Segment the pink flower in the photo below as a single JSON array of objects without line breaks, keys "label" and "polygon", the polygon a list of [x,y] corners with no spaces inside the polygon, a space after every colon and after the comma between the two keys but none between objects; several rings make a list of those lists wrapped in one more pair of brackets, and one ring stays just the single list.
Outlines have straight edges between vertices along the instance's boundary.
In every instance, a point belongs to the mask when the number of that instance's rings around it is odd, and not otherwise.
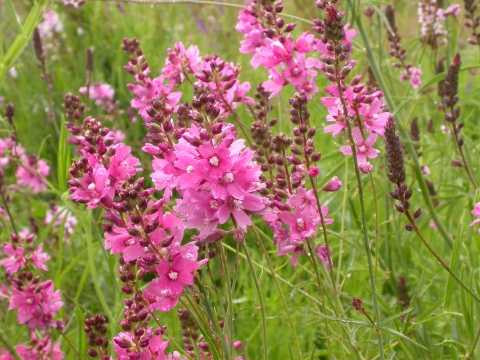
[{"label": "pink flower", "polygon": [[43,248],[43,244],[40,244],[37,250],[35,250],[33,254],[31,259],[34,265],[37,269],[46,271],[48,270],[48,266],[44,264],[43,263],[49,260],[50,256],[46,253],[42,252]]},{"label": "pink flower", "polygon": [[138,85],[128,84],[128,87],[137,97],[131,101],[131,107],[134,108],[139,109],[139,113],[146,122],[151,120],[146,111],[149,106],[151,106],[151,102],[154,97],[165,99],[166,104],[171,110],[173,112],[181,97],[181,92],[172,92],[172,85],[164,85],[164,76],[160,76],[151,80],[150,78],[145,79],[145,85]]},{"label": "pink flower", "polygon": [[364,123],[366,130],[370,132],[375,133],[381,136],[384,136],[384,129],[386,122],[388,118],[391,114],[388,112],[382,112],[383,106],[381,100],[376,97],[369,106],[362,106],[359,111],[360,114],[364,116]]},{"label": "pink flower", "polygon": [[[317,247],[316,251],[317,255],[323,263],[327,269],[328,272],[331,272],[330,265],[328,259],[326,247],[325,243],[324,245]],[[330,255],[332,255],[333,252],[331,248],[329,248]],[[332,260],[332,264],[333,266],[333,262]]]},{"label": "pink flower", "polygon": [[48,165],[44,160],[38,160],[36,156],[32,155],[30,156],[22,158],[22,164],[18,168],[16,172],[17,183],[22,185],[26,185],[32,188],[32,193],[37,193],[41,190],[46,190],[47,188],[45,181],[45,179],[49,174],[50,167]]},{"label": "pink flower", "polygon": [[454,5],[450,5],[447,9],[444,10],[443,14],[445,17],[450,15],[454,17],[456,17],[460,14],[461,10],[461,6],[458,4],[452,4]]},{"label": "pink flower", "polygon": [[183,290],[179,292],[169,287],[168,284],[162,283],[157,279],[153,279],[149,284],[145,290],[144,297],[149,303],[149,307],[150,311],[157,310],[164,312],[168,312],[176,306],[178,302],[180,296]]},{"label": "pink flower", "polygon": [[183,42],[177,42],[174,46],[174,50],[168,49],[167,51],[168,57],[165,61],[165,65],[162,71],[163,75],[173,83],[176,84],[182,84],[185,80],[185,76],[184,71],[191,74],[198,70],[202,61],[201,57],[199,55],[199,50],[197,46],[191,45],[186,51]]},{"label": "pink flower", "polygon": [[0,264],[5,267],[7,276],[10,276],[16,273],[25,266],[26,261],[24,255],[24,250],[22,247],[14,245],[10,243],[5,242],[3,252],[8,257],[0,261]]},{"label": "pink flower", "polygon": [[288,82],[283,76],[279,74],[278,70],[274,68],[270,69],[269,70],[269,79],[265,82],[262,85],[265,91],[269,92],[273,93],[269,96],[269,100],[277,95],[278,95],[283,88],[285,86],[289,83]]},{"label": "pink flower", "polygon": [[10,300],[10,304],[8,310],[12,310],[18,307],[17,319],[20,324],[26,323],[29,329],[32,330],[36,328],[43,329],[48,325],[53,325],[52,318],[60,309],[63,305],[61,297],[60,291],[54,292],[54,286],[51,280],[45,282],[37,285],[30,285],[21,291],[14,288],[13,293]]},{"label": "pink flower", "polygon": [[342,182],[335,176],[326,184],[321,188],[323,191],[332,192],[338,191],[341,187],[342,186]]},{"label": "pink flower", "polygon": [[[104,111],[113,111],[118,106],[118,102],[114,102],[115,91],[110,84],[103,83],[96,83],[90,87],[89,92],[89,98],[95,101],[95,105],[102,107]],[[87,88],[82,86],[78,91],[86,97]]]},{"label": "pink flower", "polygon": [[406,80],[410,80],[410,83],[413,88],[416,89],[421,85],[421,79],[422,71],[418,68],[410,67],[412,68],[405,69],[401,75],[400,77],[400,81],[402,82]]},{"label": "pink flower", "polygon": [[[356,145],[356,153],[359,166],[363,165],[364,170],[368,173],[371,169],[369,165],[371,165],[367,162],[367,158],[376,158],[379,152],[379,150],[371,148],[377,139],[377,134],[371,133],[366,140],[363,139],[363,135],[359,128],[355,127],[352,131],[352,135]],[[345,155],[352,155],[352,151],[351,146],[341,146],[340,151]]]},{"label": "pink flower", "polygon": [[53,37],[54,33],[60,33],[63,29],[63,25],[60,19],[58,14],[53,10],[49,10],[43,15],[44,21],[40,23],[37,27],[41,37],[45,39],[45,38],[49,38]]},{"label": "pink flower", "polygon": [[193,285],[193,272],[197,270],[198,266],[196,261],[190,260],[181,256],[176,256],[171,265],[167,260],[162,260],[158,266],[157,264],[156,271],[160,277],[157,282],[157,284],[160,288],[169,289],[172,294],[178,294],[182,292],[185,285]]},{"label": "pink flower", "polygon": [[115,153],[110,162],[109,173],[110,176],[116,179],[125,180],[129,176],[134,176],[138,171],[142,171],[138,167],[141,165],[139,159],[131,155],[131,148],[121,143],[113,147]]},{"label": "pink flower", "polygon": [[114,187],[110,185],[109,172],[102,165],[96,164],[94,167],[92,172],[86,173],[84,177],[78,180],[79,186],[73,187],[71,189],[74,193],[69,197],[73,200],[80,203],[87,203],[87,209],[97,208],[100,203],[108,207],[112,205],[115,191]]},{"label": "pink flower", "polygon": [[54,228],[60,227],[63,223],[66,238],[68,238],[72,235],[75,228],[78,222],[76,218],[73,214],[62,207],[54,206],[48,210],[47,210],[44,221],[44,225],[50,225],[54,220],[53,227]]},{"label": "pink flower", "polygon": [[308,171],[309,175],[309,176],[314,177],[318,176],[318,175],[320,171],[318,167],[310,167]]},{"label": "pink flower", "polygon": [[[476,203],[478,204],[475,204],[474,208],[471,213],[475,216],[480,217],[480,203]],[[475,220],[469,225],[472,226],[473,226],[480,222],[480,218]],[[480,233],[480,228],[478,232]]]}]

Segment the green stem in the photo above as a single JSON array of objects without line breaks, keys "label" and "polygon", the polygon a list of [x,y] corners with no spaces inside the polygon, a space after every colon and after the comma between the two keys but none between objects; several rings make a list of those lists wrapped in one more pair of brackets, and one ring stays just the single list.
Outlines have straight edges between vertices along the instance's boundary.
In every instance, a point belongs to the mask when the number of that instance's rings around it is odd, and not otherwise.
[{"label": "green stem", "polygon": [[233,312],[232,292],[229,273],[228,269],[227,258],[222,246],[218,241],[217,246],[220,258],[221,268],[222,273],[225,274],[226,289],[227,311],[225,314],[226,318],[226,323],[228,324],[229,350],[228,354],[224,354],[230,359],[232,354],[234,350],[233,346],[234,342]]},{"label": "green stem", "polygon": [[[371,44],[361,19],[361,15],[357,13],[354,18],[363,41],[366,48],[367,57],[372,71],[387,103],[389,109],[396,123],[398,129],[403,139],[409,139],[407,132],[401,125],[400,117],[396,110],[396,106],[386,84],[381,70],[375,58]],[[409,154],[415,165],[413,168],[419,184],[423,197],[433,219],[439,231],[446,242],[452,249],[453,246],[453,242],[450,235],[444,225],[440,220],[437,214],[427,188],[418,157],[414,148],[410,141],[406,141],[404,144]],[[347,0],[350,6],[353,7],[353,0]]]},{"label": "green stem", "polygon": [[278,282],[276,274],[271,262],[269,255],[266,250],[261,239],[260,240],[255,224],[252,227],[253,232],[255,235],[257,244],[260,246],[263,252],[276,286],[281,298],[287,317],[289,323],[293,333],[296,347],[298,352],[299,357],[301,357],[301,351],[295,325],[292,319],[290,311],[288,306],[283,292]]},{"label": "green stem", "polygon": [[3,190],[0,189],[1,192],[2,190],[2,198],[4,205],[5,208],[9,217],[15,234],[18,236],[18,232],[15,225],[14,221],[14,217],[12,217],[12,215],[9,209],[9,207],[4,195]]},{"label": "green stem", "polygon": [[465,356],[465,359],[470,359],[472,355],[473,354],[480,336],[480,327],[479,330],[478,330],[475,338],[471,348],[467,353]]},{"label": "green stem", "polygon": [[[363,239],[366,252],[369,271],[370,285],[372,293],[376,325],[380,322],[380,314],[377,296],[377,290],[370,246],[368,238],[368,233],[366,219],[366,214],[364,201],[363,186],[359,169],[355,142],[352,135],[351,125],[348,117],[345,122],[347,126],[348,133],[348,137],[352,151],[357,182],[360,206],[363,235]],[[339,61],[337,56],[335,62],[335,68],[337,76],[337,83],[336,83],[345,116],[348,116],[348,109],[344,97],[342,87],[339,76],[340,71],[338,70]],[[384,360],[383,342],[381,334],[382,333],[377,330],[379,337],[378,345],[379,349],[380,360]]]},{"label": "green stem", "polygon": [[[260,304],[260,309],[262,318],[262,322],[264,353],[263,359],[268,360],[267,335],[266,321],[265,312],[265,308],[263,298],[260,287],[259,281],[256,275],[255,269],[252,262],[252,261],[246,245],[243,240],[241,243],[245,253],[245,255],[249,264],[250,268],[258,295]],[[231,342],[233,343],[233,339]]]},{"label": "green stem", "polygon": [[81,359],[81,357],[77,350],[72,343],[67,337],[63,331],[57,329],[57,330],[66,341],[72,349],[73,350],[75,354],[78,359]]}]

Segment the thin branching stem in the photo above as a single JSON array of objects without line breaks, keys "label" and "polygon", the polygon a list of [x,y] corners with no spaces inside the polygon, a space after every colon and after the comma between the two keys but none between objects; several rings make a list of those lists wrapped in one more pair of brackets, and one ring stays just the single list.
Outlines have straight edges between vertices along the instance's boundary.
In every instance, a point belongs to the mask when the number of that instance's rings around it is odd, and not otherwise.
[{"label": "thin branching stem", "polygon": [[[454,278],[456,282],[468,292],[476,301],[480,303],[480,296],[472,290],[459,278],[449,266],[445,260],[435,251],[429,243],[423,236],[416,225],[414,220],[408,210],[405,210],[405,214],[417,235],[427,248],[429,251],[452,277]],[[459,241],[461,240],[456,240]]]}]

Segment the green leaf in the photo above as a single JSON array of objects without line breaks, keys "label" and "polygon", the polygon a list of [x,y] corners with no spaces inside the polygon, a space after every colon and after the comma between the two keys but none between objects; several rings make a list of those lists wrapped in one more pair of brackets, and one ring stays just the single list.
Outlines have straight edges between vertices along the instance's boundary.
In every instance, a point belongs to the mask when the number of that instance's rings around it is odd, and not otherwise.
[{"label": "green leaf", "polygon": [[[450,266],[454,273],[457,273],[461,247],[463,240],[464,219],[466,211],[466,207],[465,207],[462,215],[459,222],[459,227],[456,235],[453,252],[452,254],[452,258]],[[445,293],[444,310],[448,310],[454,291],[454,286],[456,282],[451,275],[448,278]]]},{"label": "green leaf", "polygon": [[414,308],[410,308],[406,310],[381,321],[378,325],[382,325],[397,318],[409,313],[410,312],[414,310]]},{"label": "green leaf", "polygon": [[421,348],[428,351],[428,349],[414,340],[399,332],[390,328],[379,327],[380,330],[385,331],[400,337],[410,342],[411,342]]},{"label": "green leaf", "polygon": [[58,176],[58,187],[60,192],[63,193],[67,190],[68,170],[70,166],[71,162],[71,154],[68,142],[67,143],[68,131],[64,123],[64,118],[62,117],[61,131],[58,146],[58,159],[57,163],[58,169],[57,168]]},{"label": "green leaf", "polygon": [[19,19],[16,12],[13,3],[12,4],[11,0],[6,0],[6,7],[12,22],[13,22],[15,27],[16,27],[19,34],[23,35],[23,31],[21,23],[20,24]]}]

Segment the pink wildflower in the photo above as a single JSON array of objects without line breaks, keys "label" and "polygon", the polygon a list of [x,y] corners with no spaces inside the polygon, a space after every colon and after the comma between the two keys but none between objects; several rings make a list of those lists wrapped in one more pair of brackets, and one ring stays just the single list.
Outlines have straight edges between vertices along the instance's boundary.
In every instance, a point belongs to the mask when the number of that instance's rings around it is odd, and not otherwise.
[{"label": "pink wildflower", "polygon": [[78,180],[79,186],[72,187],[73,194],[69,197],[73,200],[80,203],[86,203],[88,209],[96,208],[100,203],[108,207],[112,205],[115,190],[113,186],[111,186],[109,178],[109,172],[102,166],[97,163],[94,167],[92,172],[86,173],[84,177]]},{"label": "pink wildflower", "polygon": [[[317,247],[316,251],[317,255],[323,263],[327,269],[328,272],[331,272],[330,266],[328,258],[326,245],[325,244],[318,247]],[[329,248],[330,255],[332,255],[333,252],[331,248]],[[333,262],[332,260],[332,264],[333,266]]]},{"label": "pink wildflower", "polygon": [[456,17],[460,14],[461,10],[461,6],[458,4],[453,4],[448,7],[448,8],[444,10],[443,14],[446,18],[446,16],[451,16]]},{"label": "pink wildflower", "polygon": [[[475,204],[474,208],[471,213],[475,216],[480,217],[480,203],[476,203],[478,204]],[[472,226],[473,226],[479,223],[480,223],[480,218],[475,220],[469,225]],[[480,233],[480,228],[478,232]]]},{"label": "pink wildflower", "polygon": [[342,186],[342,182],[335,176],[326,184],[321,188],[323,191],[332,192],[338,191],[341,187]]},{"label": "pink wildflower", "polygon": [[43,329],[48,325],[53,325],[52,318],[60,309],[63,305],[61,297],[60,291],[54,292],[54,286],[51,280],[45,282],[37,285],[30,285],[21,291],[14,288],[13,293],[10,300],[10,304],[8,310],[18,309],[17,319],[20,324],[26,323],[29,329],[32,330],[36,328]]},{"label": "pink wildflower", "polygon": [[[373,149],[372,147],[375,142],[377,138],[377,134],[371,133],[366,140],[363,139],[363,135],[361,131],[357,126],[352,131],[352,135],[356,145],[356,151],[357,159],[359,166],[361,165],[368,164],[367,158],[376,158],[380,150]],[[351,146],[343,146],[339,150],[345,155],[352,155],[352,151]],[[367,165],[366,167],[364,166],[365,171],[369,172],[368,168],[371,168]]]},{"label": "pink wildflower", "polygon": [[45,179],[49,174],[50,167],[48,165],[44,160],[38,160],[36,156],[32,155],[31,156],[23,157],[23,162],[18,168],[16,174],[18,184],[25,185],[31,187],[33,193],[37,193],[41,190],[46,190],[47,188],[45,181]]},{"label": "pink wildflower", "polygon": [[31,259],[34,265],[37,269],[46,271],[48,270],[48,266],[43,263],[47,261],[51,258],[50,257],[47,253],[42,252],[43,248],[43,244],[40,244],[37,250],[34,251]]},{"label": "pink wildflower", "polygon": [[413,88],[416,89],[421,85],[421,79],[422,71],[418,68],[411,67],[409,68],[404,70],[400,77],[400,81],[402,82],[406,80],[410,80],[410,83]]},{"label": "pink wildflower", "polygon": [[367,131],[375,133],[381,136],[384,136],[384,130],[386,122],[391,113],[387,112],[382,112],[383,108],[382,100],[375,98],[369,106],[364,106],[360,107],[359,113],[364,116],[364,121],[365,127]]},{"label": "pink wildflower", "polygon": [[160,76],[151,80],[150,78],[145,79],[145,85],[139,84],[138,85],[128,84],[128,87],[137,97],[131,101],[131,107],[138,109],[140,115],[146,122],[151,120],[146,111],[149,106],[151,106],[151,102],[154,97],[165,99],[167,106],[171,109],[172,113],[181,98],[181,92],[172,92],[173,88],[172,85],[164,85],[164,76]]},{"label": "pink wildflower", "polygon": [[63,29],[63,25],[60,19],[58,14],[53,10],[49,10],[43,15],[44,21],[39,24],[37,28],[42,38],[52,38],[55,33],[60,33]]},{"label": "pink wildflower", "polygon": [[167,51],[168,57],[165,61],[165,65],[162,71],[163,75],[173,83],[176,84],[182,84],[185,80],[185,72],[192,74],[199,69],[200,64],[202,60],[199,54],[199,50],[197,46],[191,45],[186,51],[183,42],[176,42],[173,50],[169,49]]},{"label": "pink wildflower", "polygon": [[25,266],[26,261],[24,255],[24,248],[10,243],[5,242],[3,252],[8,257],[0,261],[0,265],[5,266],[7,276],[10,276],[16,273]]}]

